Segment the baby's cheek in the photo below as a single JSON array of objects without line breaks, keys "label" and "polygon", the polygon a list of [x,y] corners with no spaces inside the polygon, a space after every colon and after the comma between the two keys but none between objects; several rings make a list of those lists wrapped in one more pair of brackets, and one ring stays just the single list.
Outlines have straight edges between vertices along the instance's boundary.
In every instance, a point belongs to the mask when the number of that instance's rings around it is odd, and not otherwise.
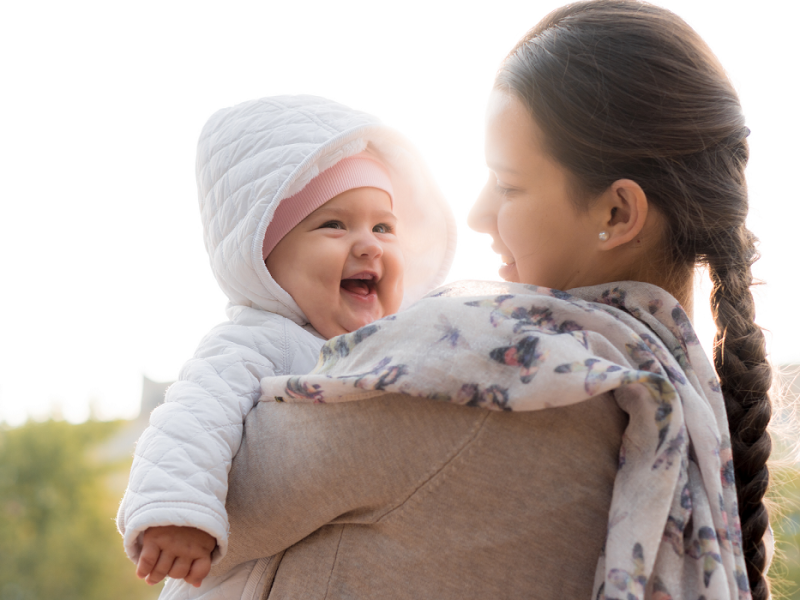
[{"label": "baby's cheek", "polygon": [[403,298],[403,289],[401,284],[396,289],[385,302],[382,302],[382,313],[379,318],[391,315],[397,312],[400,308]]},{"label": "baby's cheek", "polygon": [[398,250],[394,262],[393,268],[394,274],[393,281],[388,300],[383,303],[384,307],[384,317],[395,313],[399,310],[403,300],[404,294],[404,279],[405,261],[402,252]]}]

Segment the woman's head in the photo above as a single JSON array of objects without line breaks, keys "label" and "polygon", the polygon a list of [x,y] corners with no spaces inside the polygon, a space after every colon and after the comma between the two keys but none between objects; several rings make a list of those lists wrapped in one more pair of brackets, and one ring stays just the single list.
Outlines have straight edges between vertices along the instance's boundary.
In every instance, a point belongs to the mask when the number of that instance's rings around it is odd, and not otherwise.
[{"label": "woman's head", "polygon": [[[687,275],[697,262],[726,262],[733,252],[741,255],[743,248],[730,248],[731,242],[749,246],[749,236],[743,234],[732,241],[729,232],[742,230],[748,206],[743,171],[747,159],[746,128],[737,95],[715,57],[696,33],[673,13],[650,5],[631,1],[602,0],[568,5],[548,15],[519,42],[500,67],[494,92],[508,94],[525,107],[540,134],[540,149],[568,173],[570,192],[578,215],[592,208],[595,201],[618,180],[632,180],[642,188],[650,208],[663,223],[663,240],[651,245],[651,257],[646,262],[660,261],[659,272],[667,265],[676,279]],[[640,245],[652,241],[646,236],[637,236]],[[751,260],[747,252],[736,260]],[[657,227],[650,237],[662,234]]]},{"label": "woman's head", "polygon": [[[766,362],[763,333],[753,322],[750,267],[756,258],[755,238],[745,227],[748,204],[744,170],[748,158],[747,129],[735,91],[710,49],[686,23],[667,10],[632,0],[600,0],[570,4],[549,14],[519,42],[500,67],[490,102],[486,157],[493,175],[469,219],[474,227],[493,234],[496,250],[518,264],[504,272],[527,283],[567,288],[629,278],[661,285],[684,301],[690,298],[693,268],[706,263],[713,282],[711,303],[718,330],[715,342],[715,366],[720,377],[730,422],[748,572],[755,599],[765,598],[763,533],[768,519],[761,500],[769,478],[765,463],[771,449],[768,435],[770,370]],[[547,247],[533,236],[550,240]],[[507,181],[518,182],[522,193]]]},{"label": "woman's head", "polygon": [[469,221],[472,228],[492,235],[494,251],[502,256],[501,276],[508,281],[529,283],[563,290],[611,281],[643,278],[648,270],[648,258],[658,251],[661,236],[659,215],[648,212],[646,197],[638,184],[628,179],[617,180],[587,202],[577,195],[573,175],[551,156],[547,148],[547,139],[532,118],[528,109],[516,96],[503,90],[493,90],[488,104],[485,153],[490,172],[489,180],[470,213]]}]

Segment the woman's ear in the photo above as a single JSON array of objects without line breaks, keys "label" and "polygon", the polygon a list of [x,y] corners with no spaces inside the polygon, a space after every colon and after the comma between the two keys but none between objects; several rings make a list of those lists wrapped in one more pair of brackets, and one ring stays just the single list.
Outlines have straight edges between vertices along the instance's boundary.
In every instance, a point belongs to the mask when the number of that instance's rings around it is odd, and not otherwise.
[{"label": "woman's ear", "polygon": [[640,243],[639,238],[646,221],[648,212],[648,201],[646,195],[642,189],[635,181],[627,179],[621,179],[614,182],[598,199],[592,208],[601,224],[601,232],[605,234],[599,237],[601,250],[609,250],[631,242]]}]

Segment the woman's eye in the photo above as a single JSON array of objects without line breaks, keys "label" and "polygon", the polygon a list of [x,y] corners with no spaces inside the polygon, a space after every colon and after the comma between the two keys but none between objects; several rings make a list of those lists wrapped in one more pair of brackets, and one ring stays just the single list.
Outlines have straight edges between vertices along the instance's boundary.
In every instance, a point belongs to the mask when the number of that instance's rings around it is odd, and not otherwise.
[{"label": "woman's eye", "polygon": [[501,194],[502,196],[506,196],[512,192],[515,191],[511,188],[505,187],[498,183],[495,184],[495,189],[497,193]]},{"label": "woman's eye", "polygon": [[389,225],[384,223],[380,223],[373,227],[372,231],[376,233],[393,233],[393,228]]},{"label": "woman's eye", "polygon": [[322,228],[340,229],[344,229],[344,226],[342,222],[338,221],[329,221],[324,223],[321,227]]}]

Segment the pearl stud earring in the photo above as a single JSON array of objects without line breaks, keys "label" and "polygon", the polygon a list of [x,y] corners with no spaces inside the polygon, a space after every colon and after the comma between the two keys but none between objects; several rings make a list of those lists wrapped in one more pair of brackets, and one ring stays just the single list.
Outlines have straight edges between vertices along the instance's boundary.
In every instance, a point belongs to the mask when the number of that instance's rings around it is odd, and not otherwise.
[{"label": "pearl stud earring", "polygon": [[605,231],[603,231],[599,233],[599,238],[601,241],[605,241],[609,239],[609,234]]}]

